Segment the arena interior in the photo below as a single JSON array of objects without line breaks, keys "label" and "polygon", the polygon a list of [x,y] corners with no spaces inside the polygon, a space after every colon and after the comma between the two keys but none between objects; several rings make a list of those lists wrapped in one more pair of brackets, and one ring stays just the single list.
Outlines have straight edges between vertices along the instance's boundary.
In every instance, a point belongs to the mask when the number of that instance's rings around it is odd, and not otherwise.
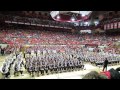
[{"label": "arena interior", "polygon": [[115,69],[120,67],[120,11],[0,11],[0,68],[0,78],[3,79],[82,79],[88,72],[95,71],[99,73],[103,71],[103,64],[106,58],[108,61],[108,66],[107,70],[113,68]]}]

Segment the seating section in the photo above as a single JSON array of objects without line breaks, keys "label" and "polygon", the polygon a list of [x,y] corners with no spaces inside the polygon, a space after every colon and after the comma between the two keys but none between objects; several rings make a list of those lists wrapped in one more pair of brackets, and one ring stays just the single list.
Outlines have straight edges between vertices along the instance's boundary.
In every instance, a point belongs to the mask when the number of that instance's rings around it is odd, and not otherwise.
[{"label": "seating section", "polygon": [[111,46],[114,42],[115,41],[120,41],[119,36],[113,36],[97,35],[87,35],[89,34],[83,35],[73,34],[62,32],[55,32],[47,31],[31,30],[27,30],[21,29],[23,30],[19,29],[21,30],[17,29],[19,30],[0,30],[0,41],[3,43],[18,45],[18,44],[21,45],[31,44],[36,45],[79,45],[94,44],[99,45],[106,44],[107,46]]},{"label": "seating section", "polygon": [[[39,51],[48,50],[56,50],[58,52],[64,52],[69,53],[70,51],[74,51],[81,50],[78,52],[83,52],[77,54],[81,54],[84,60],[92,62],[103,62],[104,58],[106,58],[106,54],[104,55],[100,54],[99,56],[100,49],[98,47],[103,45],[106,46],[103,50],[104,53],[108,53],[109,54],[107,58],[110,58],[111,61],[110,53],[112,55],[117,53],[117,49],[115,48],[114,47],[114,42],[116,42],[120,40],[120,36],[119,35],[113,36],[100,35],[84,34],[72,34],[64,32],[55,32],[49,31],[31,30],[17,29],[13,30],[8,29],[4,29],[0,30],[0,41],[1,43],[5,43],[9,45],[7,49],[6,47],[6,52],[8,53],[13,52],[16,48],[20,48],[21,46],[30,45],[34,46],[35,47],[31,47],[27,50],[31,52],[33,49],[34,51],[41,50]],[[94,48],[93,53],[91,53],[89,52],[89,48],[90,48],[92,47]],[[113,55],[112,58],[114,58]],[[84,47],[81,46],[83,45]]]}]

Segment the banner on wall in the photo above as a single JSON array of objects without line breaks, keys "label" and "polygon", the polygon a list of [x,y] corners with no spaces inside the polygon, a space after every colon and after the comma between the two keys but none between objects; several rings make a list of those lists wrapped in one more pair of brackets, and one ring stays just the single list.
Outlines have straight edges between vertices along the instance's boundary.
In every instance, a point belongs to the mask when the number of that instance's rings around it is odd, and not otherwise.
[{"label": "banner on wall", "polygon": [[111,29],[113,29],[113,23],[111,23]]},{"label": "banner on wall", "polygon": [[114,29],[117,29],[117,23],[118,22],[114,23]]},{"label": "banner on wall", "polygon": [[110,24],[107,24],[107,29],[110,29]]},{"label": "banner on wall", "polygon": [[120,28],[120,22],[113,22],[115,23],[105,24],[104,26],[104,30],[115,29]]},{"label": "banner on wall", "polygon": [[107,29],[105,24],[104,26],[104,30],[106,30]]},{"label": "banner on wall", "polygon": [[118,28],[120,28],[120,22],[118,22]]}]

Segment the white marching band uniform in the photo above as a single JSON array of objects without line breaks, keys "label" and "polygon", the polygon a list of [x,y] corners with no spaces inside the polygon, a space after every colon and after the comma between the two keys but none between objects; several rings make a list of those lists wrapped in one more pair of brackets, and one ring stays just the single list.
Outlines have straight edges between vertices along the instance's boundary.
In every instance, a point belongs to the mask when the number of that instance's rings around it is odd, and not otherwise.
[{"label": "white marching band uniform", "polygon": [[[71,67],[81,65],[79,64],[83,65],[83,61],[87,61],[99,63],[100,62],[102,63],[106,57],[107,59],[108,57],[109,61],[120,61],[120,56],[116,54],[102,53],[98,53],[83,51],[82,53],[81,51],[75,52],[68,52],[67,54],[65,53],[57,53],[56,50],[51,50],[53,51],[47,50],[49,51],[43,50],[44,51],[40,50],[37,50],[37,55],[36,57],[35,53],[33,49],[31,52],[31,54],[26,53],[25,56],[25,61],[23,55],[23,54],[21,51],[16,58],[16,55],[15,54],[11,55],[9,59],[7,58],[5,62],[4,63],[6,64],[6,68],[4,73],[8,72],[8,68],[10,64],[11,63],[15,60],[13,67],[15,67],[16,64],[17,66],[18,71],[23,71],[24,69],[24,65],[20,64],[22,63],[25,64],[27,69],[30,71],[36,70],[34,71],[42,70],[46,70],[48,69],[47,67],[48,65],[49,69],[57,68],[63,68],[68,66],[69,65]],[[80,61],[77,59],[80,58]],[[41,53],[42,51],[42,55]],[[2,73],[2,70],[1,71]]]}]

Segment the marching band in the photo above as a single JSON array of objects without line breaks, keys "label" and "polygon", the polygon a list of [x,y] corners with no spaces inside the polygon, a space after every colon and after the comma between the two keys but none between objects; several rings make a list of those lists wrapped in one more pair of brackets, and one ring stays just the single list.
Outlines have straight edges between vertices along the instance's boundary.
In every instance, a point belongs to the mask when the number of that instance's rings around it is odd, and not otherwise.
[{"label": "marching band", "polygon": [[7,79],[10,74],[11,74],[11,71],[9,70],[13,69],[14,71],[14,73],[13,73],[15,76],[21,74],[22,76],[25,70],[33,77],[36,75],[38,76],[47,74],[59,73],[77,70],[84,69],[84,62],[92,62],[90,63],[98,65],[100,64],[102,65],[106,57],[108,59],[109,63],[115,62],[119,63],[120,60],[119,55],[113,54],[98,53],[87,51],[83,49],[75,50],[70,50],[63,52],[58,52],[54,50],[55,51],[47,50],[43,50],[43,51],[38,49],[37,51],[30,49],[32,50],[27,51],[27,50],[23,52],[16,52],[13,54],[12,54],[7,58],[6,59],[4,63],[3,62],[2,70],[1,70],[3,74]]}]

